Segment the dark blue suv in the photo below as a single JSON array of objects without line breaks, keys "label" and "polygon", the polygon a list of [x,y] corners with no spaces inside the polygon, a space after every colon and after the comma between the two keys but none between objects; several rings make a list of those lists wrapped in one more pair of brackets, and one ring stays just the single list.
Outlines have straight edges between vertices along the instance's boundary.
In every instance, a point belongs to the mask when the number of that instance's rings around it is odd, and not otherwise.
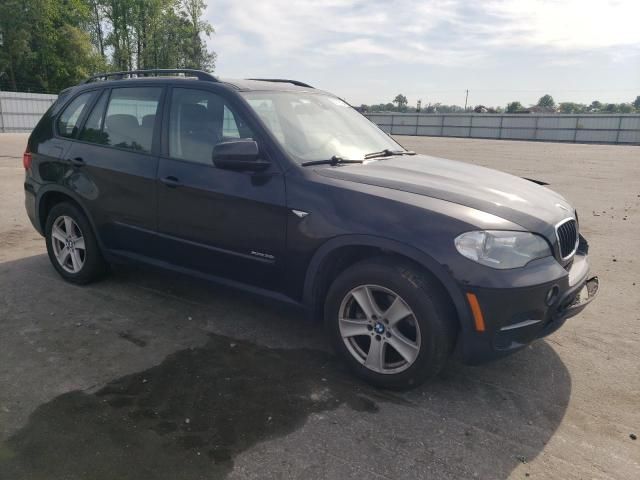
[{"label": "dark blue suv", "polygon": [[139,262],[220,282],[305,307],[310,313],[324,319],[334,346],[356,373],[375,385],[400,388],[412,386],[437,373],[452,353],[471,364],[512,352],[560,327],[567,318],[580,312],[597,294],[598,278],[589,276],[586,241],[579,233],[578,215],[563,197],[536,183],[482,167],[417,154],[408,151],[338,97],[293,80],[220,80],[204,72],[187,70],[156,70],[102,74],[63,92],[32,133],[24,156],[26,208],[35,228],[45,236],[48,254],[55,269],[68,281],[83,284],[100,277],[111,262]]}]

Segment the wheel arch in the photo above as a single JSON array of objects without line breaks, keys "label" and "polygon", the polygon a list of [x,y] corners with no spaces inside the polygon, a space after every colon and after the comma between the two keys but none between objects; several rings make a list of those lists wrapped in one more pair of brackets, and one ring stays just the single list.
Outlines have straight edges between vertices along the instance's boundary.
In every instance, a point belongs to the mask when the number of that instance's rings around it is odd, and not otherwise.
[{"label": "wheel arch", "polygon": [[45,230],[47,217],[49,212],[57,203],[68,202],[79,208],[88,220],[100,247],[102,248],[102,243],[92,217],[86,209],[78,195],[68,190],[52,185],[41,192],[36,203],[36,218],[39,226],[43,234],[46,234]]},{"label": "wheel arch", "polygon": [[[455,309],[460,329],[467,330],[470,325],[469,311],[463,295],[458,285],[442,265],[425,252],[400,242],[386,238],[364,235],[346,235],[330,239],[318,249],[310,261],[305,277],[303,295],[303,302],[311,311],[314,317],[322,312],[323,304],[322,299],[330,284],[332,273],[338,273],[360,260],[381,255],[394,256],[406,259],[425,270],[435,278],[449,297]],[[340,264],[345,255],[350,259],[344,264]],[[336,264],[343,267],[336,270]]]}]

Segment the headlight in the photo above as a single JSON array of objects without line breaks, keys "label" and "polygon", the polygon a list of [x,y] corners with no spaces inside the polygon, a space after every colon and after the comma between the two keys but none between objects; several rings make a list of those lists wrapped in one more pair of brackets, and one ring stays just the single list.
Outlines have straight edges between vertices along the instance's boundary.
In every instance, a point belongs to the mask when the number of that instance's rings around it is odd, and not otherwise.
[{"label": "headlight", "polygon": [[543,237],[527,232],[505,231],[471,231],[459,235],[455,240],[455,246],[459,253],[468,258],[481,264],[498,269],[507,269],[521,267],[535,259],[552,255],[549,245]]}]

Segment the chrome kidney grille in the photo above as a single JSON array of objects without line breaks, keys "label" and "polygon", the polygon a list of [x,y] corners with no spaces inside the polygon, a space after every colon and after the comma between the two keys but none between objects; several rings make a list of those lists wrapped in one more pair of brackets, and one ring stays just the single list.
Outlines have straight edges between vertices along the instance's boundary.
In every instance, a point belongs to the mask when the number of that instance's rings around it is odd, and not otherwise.
[{"label": "chrome kidney grille", "polygon": [[559,223],[556,227],[556,234],[558,241],[561,256],[563,261],[572,257],[576,252],[579,242],[578,225],[575,219],[569,218]]}]

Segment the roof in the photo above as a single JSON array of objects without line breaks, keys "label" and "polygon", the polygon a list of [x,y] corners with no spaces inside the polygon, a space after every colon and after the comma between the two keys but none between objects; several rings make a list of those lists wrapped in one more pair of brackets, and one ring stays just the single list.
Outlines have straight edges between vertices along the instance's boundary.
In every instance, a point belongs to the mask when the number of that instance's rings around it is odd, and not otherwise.
[{"label": "roof", "polygon": [[147,81],[151,80],[164,82],[179,81],[193,81],[223,84],[240,91],[262,90],[276,91],[306,90],[314,90],[312,86],[297,80],[285,79],[220,79],[204,71],[189,69],[153,69],[149,70],[137,70],[117,72],[108,72],[97,74],[87,79],[82,85],[114,81],[119,82],[136,83],[143,80]]}]

